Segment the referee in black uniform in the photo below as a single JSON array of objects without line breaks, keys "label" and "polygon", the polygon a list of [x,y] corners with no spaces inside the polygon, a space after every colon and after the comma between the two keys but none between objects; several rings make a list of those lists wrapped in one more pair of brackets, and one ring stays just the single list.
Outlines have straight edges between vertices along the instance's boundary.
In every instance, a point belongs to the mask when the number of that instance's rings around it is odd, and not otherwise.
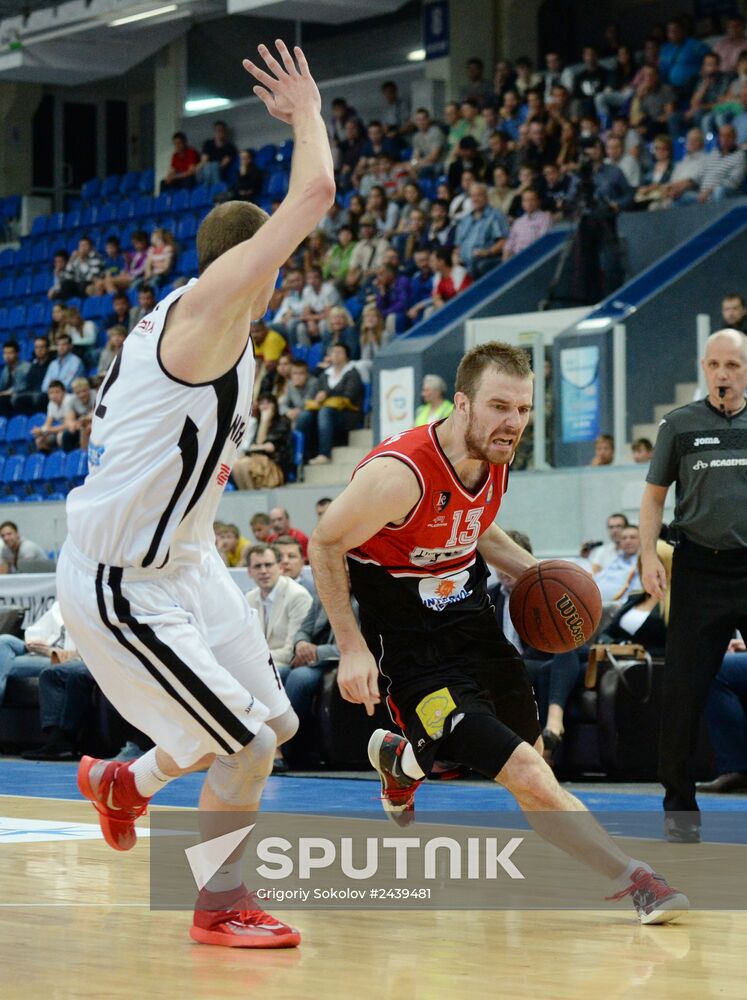
[{"label": "referee in black uniform", "polygon": [[666,495],[671,484],[676,482],[676,501],[671,540],[676,543],[672,571],[670,609],[662,699],[659,772],[664,787],[665,835],[670,842],[699,842],[700,819],[690,767],[700,721],[713,677],[718,672],[729,642],[737,628],[747,636],[747,370],[747,335],[727,328],[710,336],[701,364],[708,387],[708,397],[671,411],[661,423],[641,508],[640,523],[643,586],[649,593],[663,600],[667,586],[665,570],[655,554]]}]

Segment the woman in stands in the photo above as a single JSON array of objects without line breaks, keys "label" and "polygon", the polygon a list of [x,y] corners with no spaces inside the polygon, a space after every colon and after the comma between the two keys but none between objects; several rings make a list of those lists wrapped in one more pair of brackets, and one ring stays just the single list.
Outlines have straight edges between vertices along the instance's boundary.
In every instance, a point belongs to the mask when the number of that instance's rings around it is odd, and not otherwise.
[{"label": "woman in stands", "polygon": [[556,162],[563,173],[573,172],[577,169],[579,160],[579,152],[577,126],[573,123],[568,121],[564,121],[561,125],[560,138],[560,148]]},{"label": "woman in stands", "polygon": [[304,433],[306,453],[313,456],[308,464],[326,464],[330,462],[333,444],[346,444],[348,432],[359,422],[363,395],[363,385],[355,362],[351,361],[347,346],[340,342],[330,348],[328,365],[320,379],[320,388],[313,400],[306,403],[306,407],[296,420],[296,429]]},{"label": "woman in stands", "polygon": [[167,283],[175,262],[175,242],[172,234],[167,230],[160,228],[155,228],[151,235],[151,244],[148,250],[144,273],[145,280],[152,286],[161,287]]},{"label": "woman in stands", "polygon": [[371,190],[366,202],[366,213],[372,215],[376,221],[377,234],[388,238],[392,236],[396,230],[399,216],[399,209],[396,203],[388,200],[384,188],[376,184]]},{"label": "woman in stands", "polygon": [[68,308],[65,302],[57,300],[52,307],[50,327],[49,325],[46,335],[50,345],[54,347],[58,333],[64,330],[66,323],[66,316]]},{"label": "woman in stands", "polygon": [[505,215],[508,215],[510,208],[517,193],[517,190],[511,186],[509,173],[505,167],[501,166],[497,166],[493,172],[493,187],[489,190],[489,194],[488,198],[490,206],[499,210]]},{"label": "woman in stands", "polygon": [[344,217],[344,223],[350,226],[356,239],[358,235],[358,230],[361,217],[366,213],[366,206],[364,200],[358,193],[351,195]]},{"label": "woman in stands", "polygon": [[272,395],[276,400],[280,414],[285,412],[288,388],[290,384],[289,378],[290,376],[291,358],[289,354],[283,354],[277,361],[276,367],[264,375],[260,384],[260,396]]},{"label": "woman in stands", "polygon": [[427,215],[430,208],[430,202],[423,195],[417,181],[410,179],[404,185],[402,191],[402,196],[397,229],[397,233],[406,233],[408,220],[412,211],[418,209]]},{"label": "woman in stands", "polygon": [[237,488],[241,490],[272,488],[282,485],[290,469],[292,458],[292,441],[290,420],[279,413],[278,402],[272,394],[261,394],[258,401],[259,416],[251,443],[243,456],[238,458],[233,466],[232,475]]},{"label": "woman in stands", "polygon": [[353,319],[348,310],[341,306],[335,306],[330,309],[327,319],[326,326],[322,333],[322,341],[326,355],[332,346],[338,343],[343,343],[347,347],[350,358],[355,361],[360,359],[360,343]]},{"label": "woman in stands", "polygon": [[383,317],[374,303],[369,303],[364,308],[361,315],[359,340],[360,344],[360,354],[361,360],[371,363],[381,349],[385,326]]},{"label": "woman in stands", "polygon": [[326,235],[318,229],[311,233],[305,242],[304,246],[302,259],[304,272],[312,268],[318,268],[323,270],[324,265],[328,252],[328,241]]},{"label": "woman in stands", "polygon": [[135,289],[143,282],[148,254],[148,235],[143,231],[135,231],[131,237],[132,250],[125,254],[125,267],[116,274],[106,274],[104,280],[104,286],[107,293],[111,294],[129,289]]},{"label": "woman in stands", "polygon": [[658,134],[653,141],[653,162],[644,172],[641,185],[635,193],[635,202],[639,207],[654,208],[665,196],[665,189],[671,179],[674,167],[672,152],[672,140],[668,134]]}]

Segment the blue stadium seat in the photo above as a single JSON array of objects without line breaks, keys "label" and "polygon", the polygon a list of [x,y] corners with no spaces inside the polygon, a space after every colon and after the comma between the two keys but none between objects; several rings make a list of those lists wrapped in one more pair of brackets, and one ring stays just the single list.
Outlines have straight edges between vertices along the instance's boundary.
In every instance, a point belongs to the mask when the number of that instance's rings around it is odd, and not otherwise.
[{"label": "blue stadium seat", "polygon": [[33,219],[30,235],[35,236],[44,235],[48,230],[50,217],[47,215],[39,215]]},{"label": "blue stadium seat", "polygon": [[14,280],[11,276],[0,281],[0,299],[5,300],[11,299],[13,295],[13,290]]},{"label": "blue stadium seat", "polygon": [[24,415],[15,415],[8,422],[6,430],[5,441],[8,452],[12,454],[26,450],[28,439],[27,424],[28,418]]},{"label": "blue stadium seat", "polygon": [[65,460],[64,471],[65,478],[71,488],[82,484],[88,471],[87,455],[85,451],[77,449],[68,453]]},{"label": "blue stadium seat", "polygon": [[275,161],[288,166],[291,162],[293,151],[293,139],[283,140],[277,148],[277,152],[275,157]]},{"label": "blue stadium seat", "polygon": [[23,502],[44,502],[49,498],[46,496],[36,492],[32,492],[22,497]]},{"label": "blue stadium seat", "polygon": [[177,240],[181,242],[192,239],[195,235],[197,230],[197,225],[195,217],[191,214],[181,217],[177,224],[175,235]]},{"label": "blue stadium seat", "polygon": [[8,418],[3,416],[4,417],[0,417],[0,453],[4,452],[6,435],[7,431]]},{"label": "blue stadium seat", "polygon": [[0,308],[0,331],[7,331],[8,315],[9,310],[4,306]]},{"label": "blue stadium seat", "polygon": [[[27,309],[26,323],[28,327],[35,327],[45,325],[45,305],[41,302],[36,302]],[[45,285],[48,280],[45,277]],[[40,277],[44,278],[44,274]],[[32,291],[33,293],[33,284]]]},{"label": "blue stadium seat", "polygon": [[24,298],[30,294],[32,282],[31,276],[27,273],[24,274],[14,279],[13,286],[13,298]]},{"label": "blue stadium seat", "polygon": [[291,483],[297,480],[299,470],[303,464],[304,448],[304,436],[303,432],[296,430],[292,430],[291,434],[293,450],[292,461],[292,467],[289,471],[287,477],[287,482]]},{"label": "blue stadium seat", "polygon": [[141,194],[152,196],[155,186],[155,171],[151,168],[143,171],[140,176],[139,187],[138,189]]},{"label": "blue stadium seat", "polygon": [[57,232],[62,232],[65,228],[65,212],[58,212],[52,214],[49,218],[48,233],[53,234]]},{"label": "blue stadium seat", "polygon": [[142,218],[149,216],[154,213],[155,199],[149,195],[141,195],[137,199],[135,209],[135,217]]},{"label": "blue stadium seat", "polygon": [[30,241],[27,239],[22,242],[21,247],[16,252],[15,267],[26,266],[31,263],[31,254],[32,246]]},{"label": "blue stadium seat", "polygon": [[217,196],[224,193],[228,190],[228,186],[224,181],[219,181],[210,186],[210,193],[211,205]]},{"label": "blue stadium seat", "polygon": [[[2,477],[4,469],[5,460],[5,456],[0,454],[0,482],[2,481]],[[0,496],[0,502],[4,499]]]},{"label": "blue stadium seat", "polygon": [[364,387],[362,406],[362,414],[365,416],[371,412],[372,404],[372,384],[369,382],[365,382]]},{"label": "blue stadium seat", "polygon": [[268,196],[276,200],[284,198],[287,193],[289,184],[289,174],[284,171],[271,174],[268,179],[266,192]]},{"label": "blue stadium seat", "polygon": [[115,221],[117,216],[117,207],[115,203],[110,202],[100,206],[97,221],[99,224],[104,225]]},{"label": "blue stadium seat", "polygon": [[70,210],[65,214],[64,223],[64,227],[66,230],[75,229],[81,225],[81,212],[78,210]]},{"label": "blue stadium seat", "polygon": [[50,490],[60,489],[64,489],[66,483],[65,476],[65,464],[67,456],[63,451],[57,450],[46,456],[44,467],[44,478]]},{"label": "blue stadium seat", "polygon": [[212,200],[210,192],[210,187],[207,185],[201,185],[194,188],[191,193],[190,202],[190,208],[197,209],[212,205]]},{"label": "blue stadium seat", "polygon": [[158,195],[154,200],[153,209],[153,213],[157,216],[167,213],[171,210],[172,196],[169,192],[165,192]]},{"label": "blue stadium seat", "polygon": [[82,307],[82,298],[77,296],[73,296],[68,298],[66,303],[69,308],[75,308],[80,310]]},{"label": "blue stadium seat", "polygon": [[81,314],[84,320],[88,319],[93,320],[99,319],[106,315],[110,310],[112,298],[107,295],[101,295],[99,296],[90,296],[84,300]]},{"label": "blue stadium seat", "polygon": [[41,296],[46,294],[51,284],[50,276],[44,272],[42,270],[33,277],[31,285],[31,296]]},{"label": "blue stadium seat", "polygon": [[84,227],[88,228],[96,222],[98,217],[98,205],[87,205],[80,212],[79,224]]},{"label": "blue stadium seat", "polygon": [[101,189],[101,181],[97,178],[92,178],[84,183],[81,188],[81,195],[84,201],[91,202],[97,198]]},{"label": "blue stadium seat", "polygon": [[107,200],[114,198],[118,193],[120,183],[122,179],[119,175],[110,175],[102,182],[100,193],[102,199]]},{"label": "blue stadium seat", "polygon": [[0,503],[20,503],[20,497],[11,494],[3,496],[0,496]]},{"label": "blue stadium seat", "polygon": [[255,163],[258,168],[263,171],[269,168],[273,162],[277,153],[277,147],[273,144],[266,144],[258,150],[255,156]]},{"label": "blue stadium seat", "polygon": [[21,205],[21,195],[12,195],[6,197],[4,200],[2,214],[5,219],[16,218],[20,215]]},{"label": "blue stadium seat", "polygon": [[39,427],[43,425],[46,419],[46,414],[42,412],[38,412],[28,417],[27,424],[27,432],[30,436],[33,427]]},{"label": "blue stadium seat", "polygon": [[132,200],[127,199],[122,201],[117,205],[116,212],[116,219],[120,222],[126,222],[135,216],[136,202]]},{"label": "blue stadium seat", "polygon": [[39,239],[34,245],[31,251],[31,265],[47,265],[51,263],[51,258],[54,251],[50,252],[50,245],[46,239]]},{"label": "blue stadium seat", "polygon": [[23,471],[21,482],[25,486],[28,493],[34,492],[44,481],[44,474],[45,456],[39,453],[35,453],[27,456],[24,463]]},{"label": "blue stadium seat", "polygon": [[18,487],[23,475],[25,459],[23,455],[15,455],[7,458],[4,464],[2,478],[0,482],[6,495],[12,495]]},{"label": "blue stadium seat", "polygon": [[309,370],[313,371],[320,363],[324,355],[324,346],[320,341],[310,347],[307,362]]},{"label": "blue stadium seat", "polygon": [[190,206],[191,202],[191,193],[189,190],[181,189],[172,195],[170,210],[173,212],[179,212],[187,210]]},{"label": "blue stadium seat", "polygon": [[8,315],[8,329],[12,331],[16,331],[22,328],[26,325],[26,307],[23,305],[17,305],[12,307]]},{"label": "blue stadium seat", "polygon": [[49,501],[65,501],[67,496],[63,493],[58,491],[50,493],[46,499]]},{"label": "blue stadium seat", "polygon": [[140,184],[140,173],[132,171],[124,175],[121,180],[118,188],[120,196],[127,197],[138,192]]},{"label": "blue stadium seat", "polygon": [[178,222],[178,218],[172,215],[161,217],[158,221],[158,226],[173,233],[176,228]]},{"label": "blue stadium seat", "polygon": [[15,263],[15,251],[9,248],[0,252],[0,269],[8,269],[13,267]]},{"label": "blue stadium seat", "polygon": [[187,249],[179,257],[178,262],[176,267],[176,271],[181,274],[190,277],[197,276],[198,270],[198,257],[195,249]]}]

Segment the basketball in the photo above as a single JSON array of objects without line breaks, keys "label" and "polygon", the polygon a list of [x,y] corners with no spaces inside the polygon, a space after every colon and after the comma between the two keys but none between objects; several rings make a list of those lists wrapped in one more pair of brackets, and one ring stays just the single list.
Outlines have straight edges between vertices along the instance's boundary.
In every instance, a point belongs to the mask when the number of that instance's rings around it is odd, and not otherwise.
[{"label": "basketball", "polygon": [[525,571],[517,580],[510,597],[509,609],[512,622],[523,642],[539,650],[552,653],[566,652],[579,647],[590,640],[599,624],[602,611],[601,593],[591,575],[584,570],[565,560],[547,560]]}]

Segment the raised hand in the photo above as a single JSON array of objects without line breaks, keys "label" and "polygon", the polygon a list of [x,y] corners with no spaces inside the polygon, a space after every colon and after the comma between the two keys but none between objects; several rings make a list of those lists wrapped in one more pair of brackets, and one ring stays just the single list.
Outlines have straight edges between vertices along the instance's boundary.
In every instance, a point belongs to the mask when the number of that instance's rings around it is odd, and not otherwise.
[{"label": "raised hand", "polygon": [[263,102],[272,116],[290,125],[305,115],[321,113],[321,100],[317,86],[310,73],[306,59],[300,47],[294,47],[295,61],[282,39],[275,42],[282,65],[264,44],[258,45],[258,51],[269,71],[267,72],[248,59],[243,60],[243,66],[259,83],[251,89]]}]

